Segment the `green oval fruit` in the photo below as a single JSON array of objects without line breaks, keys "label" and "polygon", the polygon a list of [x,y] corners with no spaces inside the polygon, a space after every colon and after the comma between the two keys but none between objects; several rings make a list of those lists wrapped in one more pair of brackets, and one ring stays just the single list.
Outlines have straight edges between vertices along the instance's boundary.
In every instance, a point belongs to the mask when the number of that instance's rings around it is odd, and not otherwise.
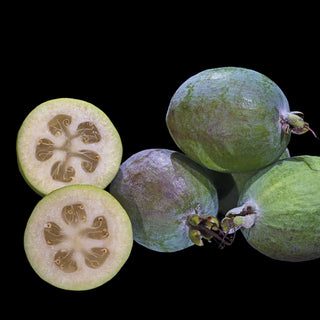
[{"label": "green oval fruit", "polygon": [[260,73],[248,69],[233,67],[225,67],[202,71],[185,81],[174,94],[170,102],[166,117],[167,126],[172,137],[177,145],[184,153],[197,162],[213,170],[224,172],[242,172],[254,170],[261,168],[277,160],[285,150],[289,142],[291,132],[301,134],[311,129],[302,119],[302,113],[296,112],[290,112],[288,102],[283,92],[273,81]]},{"label": "green oval fruit", "polygon": [[17,154],[20,171],[28,184],[39,194],[44,195],[58,188],[73,184],[90,184],[104,189],[115,176],[120,166],[122,155],[122,144],[118,133],[108,117],[99,109],[90,103],[75,99],[63,98],[48,101],[43,103],[30,112],[24,121],[19,131],[17,139]]},{"label": "green oval fruit", "polygon": [[128,258],[133,244],[132,228],[130,220],[125,211],[114,197],[105,191],[97,187],[82,185],[73,185],[58,189],[43,198],[35,207],[29,219],[25,230],[24,241],[25,252],[30,263],[34,270],[42,279],[59,288],[70,290],[85,290],[92,289],[103,284],[116,275]]},{"label": "green oval fruit", "polygon": [[[218,206],[217,193],[208,171],[180,153],[164,149],[149,149],[134,154],[122,164],[116,177],[110,185],[110,191],[126,210],[132,222],[135,240],[144,246],[155,251],[170,252],[181,250],[190,246],[194,243],[202,244],[201,237],[211,238],[210,229],[218,221],[214,218],[217,214]],[[211,215],[205,218],[204,215]]]},{"label": "green oval fruit", "polygon": [[[246,172],[233,173],[231,174],[235,182],[238,193],[241,193],[244,189],[247,182],[261,169],[257,169],[252,171]],[[287,148],[278,160],[280,160],[285,159],[290,157],[290,154],[288,148]]]},{"label": "green oval fruit", "polygon": [[230,210],[222,223],[226,232],[233,232],[240,228],[248,243],[262,253],[274,259],[288,261],[305,261],[320,258],[320,157],[312,156],[298,156],[279,161],[260,171],[249,181],[243,194],[240,195],[239,203],[240,207]]}]

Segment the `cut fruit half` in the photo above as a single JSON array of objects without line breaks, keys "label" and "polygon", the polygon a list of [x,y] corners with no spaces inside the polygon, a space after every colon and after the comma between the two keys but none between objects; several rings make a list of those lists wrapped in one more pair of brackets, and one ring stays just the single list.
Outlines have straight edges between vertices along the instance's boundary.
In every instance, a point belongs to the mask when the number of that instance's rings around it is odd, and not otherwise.
[{"label": "cut fruit half", "polygon": [[133,243],[132,226],[126,212],[115,198],[105,191],[97,187],[84,185],[73,185],[58,189],[43,198],[35,207],[27,223],[24,238],[24,246],[27,257],[34,270],[42,279],[59,288],[70,290],[85,290],[92,289],[103,284],[115,276],[129,257]]},{"label": "cut fruit half", "polygon": [[44,195],[56,189],[72,184],[86,184],[104,188],[109,184],[119,170],[122,156],[122,145],[119,134],[110,120],[100,109],[89,103],[81,100],[66,98],[61,98],[48,101],[43,103],[30,112],[24,121],[19,131],[17,139],[17,154],[19,167],[22,174],[31,187],[40,194]]}]

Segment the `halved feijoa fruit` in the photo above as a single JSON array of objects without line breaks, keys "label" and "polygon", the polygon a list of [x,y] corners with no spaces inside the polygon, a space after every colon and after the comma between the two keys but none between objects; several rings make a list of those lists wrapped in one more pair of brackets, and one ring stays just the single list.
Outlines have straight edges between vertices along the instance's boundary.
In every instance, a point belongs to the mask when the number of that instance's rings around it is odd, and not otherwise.
[{"label": "halved feijoa fruit", "polygon": [[55,189],[72,184],[85,184],[94,185],[101,188],[105,188],[115,176],[120,166],[122,155],[122,144],[118,133],[111,121],[100,109],[89,103],[81,100],[65,98],[46,101],[34,109],[25,119],[19,131],[17,141],[17,153],[19,168],[26,181],[41,195],[47,194]]},{"label": "halved feijoa fruit", "polygon": [[73,185],[58,189],[46,196],[37,204],[30,217],[27,224],[24,237],[24,246],[27,257],[34,270],[42,279],[59,288],[70,290],[85,290],[92,289],[103,284],[116,275],[128,258],[133,244],[132,226],[126,212],[116,199],[107,192],[97,187],[85,185]]}]

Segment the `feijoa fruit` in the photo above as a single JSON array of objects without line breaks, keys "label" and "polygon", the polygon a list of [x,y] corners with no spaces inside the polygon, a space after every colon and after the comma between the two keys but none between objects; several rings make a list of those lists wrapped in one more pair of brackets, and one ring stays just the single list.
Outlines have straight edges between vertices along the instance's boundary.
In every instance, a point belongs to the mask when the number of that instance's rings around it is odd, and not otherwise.
[{"label": "feijoa fruit", "polygon": [[238,203],[239,207],[230,210],[222,221],[222,225],[226,233],[234,232],[240,228],[244,236],[250,245],[263,254],[274,259],[294,262],[311,260],[320,258],[320,157],[314,156],[297,156],[279,161],[261,170],[248,181]]},{"label": "feijoa fruit", "polygon": [[119,172],[110,185],[110,192],[121,204],[127,212],[132,222],[134,238],[138,243],[152,250],[163,252],[172,252],[184,249],[194,244],[203,245],[202,237],[209,240],[215,236],[215,231],[219,224],[216,218],[218,206],[217,192],[209,172],[205,169],[181,153],[165,149],[149,149],[138,152],[121,164]]},{"label": "feijoa fruit", "polygon": [[102,110],[87,102],[75,99],[63,98],[48,101],[43,103],[30,112],[24,121],[19,131],[17,139],[17,154],[19,167],[23,176],[32,188],[40,194],[44,195],[58,188],[74,184],[85,184],[94,185],[101,188],[105,188],[115,176],[120,166],[122,155],[122,144],[118,133],[110,120]]},{"label": "feijoa fruit", "polygon": [[[261,169],[251,171],[247,172],[232,173],[231,175],[233,178],[235,182],[238,192],[238,193],[242,192],[245,187],[246,183]],[[283,154],[282,154],[278,160],[285,159],[290,157],[290,153],[288,149],[288,147]]]},{"label": "feijoa fruit", "polygon": [[172,137],[179,148],[192,159],[213,170],[224,172],[242,172],[254,170],[261,168],[277,160],[285,150],[289,142],[291,133],[301,134],[307,131],[312,131],[304,120],[302,112],[290,112],[287,98],[278,86],[271,80],[263,74],[249,69],[234,67],[223,67],[203,71],[187,79],[175,92],[170,102],[166,117],[167,126]]},{"label": "feijoa fruit", "polygon": [[24,246],[27,257],[35,272],[44,280],[56,287],[69,290],[85,290],[92,289],[105,283],[116,275],[128,258],[133,244],[132,227],[129,217],[118,201],[107,192],[95,186],[79,185],[73,185],[58,189],[43,198],[35,207],[29,219],[25,230],[24,241]]}]

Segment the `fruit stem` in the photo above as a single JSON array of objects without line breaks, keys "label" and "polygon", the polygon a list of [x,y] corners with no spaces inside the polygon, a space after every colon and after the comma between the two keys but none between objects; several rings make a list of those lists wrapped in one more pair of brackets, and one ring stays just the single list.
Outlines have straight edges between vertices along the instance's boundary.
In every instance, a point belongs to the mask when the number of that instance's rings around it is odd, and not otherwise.
[{"label": "fruit stem", "polygon": [[219,244],[219,248],[224,248],[225,246],[229,246],[233,243],[235,236],[234,234],[230,235],[226,233],[220,228],[220,224],[217,218],[209,215],[203,216],[198,215],[199,205],[195,210],[196,213],[189,215],[187,221],[187,225],[189,228],[189,237],[193,243],[199,246],[204,246],[202,239],[203,238],[210,242],[213,240],[217,241]]},{"label": "fruit stem", "polygon": [[280,116],[280,122],[282,127],[282,131],[286,133],[287,134],[292,133],[300,135],[305,133],[308,131],[310,131],[316,139],[319,139],[313,130],[310,128],[308,123],[304,121],[304,114],[301,112],[297,111],[294,111],[290,112]]}]

